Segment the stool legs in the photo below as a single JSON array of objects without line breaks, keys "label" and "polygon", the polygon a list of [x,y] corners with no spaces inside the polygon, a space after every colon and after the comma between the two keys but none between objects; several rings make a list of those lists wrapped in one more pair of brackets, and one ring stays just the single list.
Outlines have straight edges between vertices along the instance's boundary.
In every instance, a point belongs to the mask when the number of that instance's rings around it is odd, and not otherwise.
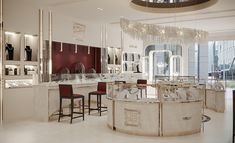
[{"label": "stool legs", "polygon": [[97,99],[97,107],[99,113],[99,95],[96,95]]},{"label": "stool legs", "polygon": [[142,90],[141,88],[140,90],[141,94],[140,93],[141,96],[141,100],[142,98],[142,93],[143,95]]},{"label": "stool legs", "polygon": [[[101,111],[102,107],[101,105],[102,105],[101,99],[102,101],[101,97],[102,99],[102,95],[98,95],[100,94],[96,95],[97,101],[96,105],[97,103],[97,108],[92,110],[98,110],[98,112],[100,115],[101,116],[102,109]],[[89,94],[88,97],[88,113],[90,116],[91,105],[90,101],[91,103],[91,94]]]},{"label": "stool legs", "polygon": [[74,103],[74,99],[71,99],[71,115],[70,124],[72,124],[73,115]]},{"label": "stool legs", "polygon": [[98,111],[100,114],[101,117],[101,95],[98,95],[99,99],[99,108],[98,106],[99,109]]},{"label": "stool legs", "polygon": [[71,98],[71,99],[70,114],[68,115],[64,115],[62,112],[62,98],[60,98],[60,105],[58,122],[60,122],[60,118],[64,116],[70,116],[70,124],[72,124],[72,120],[75,118],[82,117],[80,116],[79,116],[75,117],[77,116],[73,117],[73,115],[74,113],[77,114],[82,114],[83,119],[84,121],[85,114],[84,110],[85,112],[84,104],[85,106],[85,100],[83,96],[82,99],[82,112],[74,112],[74,105],[74,98]]},{"label": "stool legs", "polygon": [[88,98],[88,113],[90,116],[90,97],[91,95],[89,93]]},{"label": "stool legs", "polygon": [[60,98],[60,104],[59,115],[58,122],[60,122],[61,115],[62,113],[61,114],[62,110],[62,98]]},{"label": "stool legs", "polygon": [[145,95],[147,99],[147,86],[145,89]]},{"label": "stool legs", "polygon": [[84,119],[84,111],[85,101],[83,96],[82,101],[82,109],[83,121]]}]

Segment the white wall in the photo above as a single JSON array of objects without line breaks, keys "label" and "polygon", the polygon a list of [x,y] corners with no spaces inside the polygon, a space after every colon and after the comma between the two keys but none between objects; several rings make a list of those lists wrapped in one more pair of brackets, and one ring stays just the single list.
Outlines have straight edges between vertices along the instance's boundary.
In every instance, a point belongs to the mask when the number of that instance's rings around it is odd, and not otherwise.
[{"label": "white wall", "polygon": [[[97,23],[84,21],[79,19],[71,18],[69,16],[65,16],[62,14],[52,10],[52,20],[53,40],[74,43],[87,45],[101,47],[101,27],[102,23]],[[24,33],[26,34],[39,35],[39,9],[40,7],[37,2],[32,2],[32,0],[24,0],[20,0],[20,2],[17,0],[4,0],[3,4],[3,12],[4,30],[8,31]],[[76,41],[74,37],[73,30],[73,24],[74,22],[82,24],[84,24],[86,27],[85,37],[83,41]],[[45,8],[41,7],[43,9],[44,31],[44,39],[48,39],[48,13],[50,8],[45,7]],[[30,5],[28,4],[29,2],[30,1]]]},{"label": "white wall", "polygon": [[144,53],[143,52],[144,47],[143,46],[143,41],[139,39],[135,39],[128,35],[129,34],[123,33],[123,50],[124,52],[133,53],[133,52],[135,53],[139,53],[143,56]]},{"label": "white wall", "polygon": [[32,87],[27,87],[29,88],[19,88],[5,89],[3,92],[3,122],[6,123],[14,122],[22,120],[26,120],[31,119],[33,115],[34,103],[33,91]]},{"label": "white wall", "polygon": [[230,30],[232,31],[222,32],[209,33],[208,41],[213,41],[228,40],[235,40],[235,31],[234,30]]},{"label": "white wall", "polygon": [[121,29],[119,25],[120,24],[110,24],[106,25],[106,34],[107,32],[106,39],[106,46],[115,47],[122,47],[121,38]]},{"label": "white wall", "polygon": [[38,9],[36,5],[29,5],[26,3],[30,0],[20,0],[20,2],[17,0],[3,0],[3,22],[4,30],[8,31],[25,33],[30,34],[38,34],[39,28],[39,13]]},{"label": "white wall", "polygon": [[126,33],[124,32],[120,32],[122,31],[119,24],[109,24],[107,25],[106,26],[106,30],[107,34],[106,39],[106,46],[117,47],[121,47],[123,48],[123,52],[133,53],[140,53],[142,56],[143,48],[143,41],[139,39],[136,39],[130,36]]},{"label": "white wall", "polygon": [[[72,18],[68,17],[52,11],[53,16],[52,21],[53,40],[79,44],[83,45],[87,45],[101,47],[101,33],[102,27],[101,29],[102,24],[100,23],[90,23],[85,21]],[[85,29],[84,40],[82,41],[77,41],[76,39],[76,35],[74,35],[73,30],[73,25],[75,22],[81,24],[85,25]]]}]

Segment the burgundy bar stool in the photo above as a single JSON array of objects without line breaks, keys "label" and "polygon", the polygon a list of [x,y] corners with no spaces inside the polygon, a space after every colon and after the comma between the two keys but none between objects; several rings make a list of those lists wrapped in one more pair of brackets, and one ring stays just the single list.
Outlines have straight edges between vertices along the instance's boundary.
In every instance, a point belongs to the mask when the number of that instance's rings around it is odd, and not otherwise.
[{"label": "burgundy bar stool", "polygon": [[[99,112],[101,117],[101,112],[107,111],[107,107],[101,106],[102,105],[101,103],[102,95],[106,95],[106,82],[98,82],[97,89],[97,91],[90,92],[88,95],[88,106],[89,112],[88,112],[90,116],[90,111],[93,110],[98,110],[98,114]],[[91,108],[91,96],[93,95],[97,96],[97,108]],[[102,108],[106,108],[106,110],[101,110]]]},{"label": "burgundy bar stool", "polygon": [[[72,85],[60,84],[59,87],[60,98],[60,102],[59,117],[58,122],[60,122],[60,118],[65,116],[69,116],[71,119],[70,118],[70,123],[72,123],[72,119],[73,119],[77,118],[82,117],[84,121],[84,96],[79,94],[73,94],[73,90]],[[71,101],[70,112],[71,110],[70,114],[63,114],[62,111],[62,100],[65,99],[70,99]],[[74,99],[82,99],[82,112],[74,112]],[[73,117],[73,114],[82,114],[82,116],[77,116]]]},{"label": "burgundy bar stool", "polygon": [[[140,91],[141,99],[142,97],[142,91],[145,90],[145,96],[147,96],[147,88],[146,83],[147,85],[147,80],[142,79],[138,79],[137,82],[137,87]],[[139,85],[140,84],[142,85]]]}]

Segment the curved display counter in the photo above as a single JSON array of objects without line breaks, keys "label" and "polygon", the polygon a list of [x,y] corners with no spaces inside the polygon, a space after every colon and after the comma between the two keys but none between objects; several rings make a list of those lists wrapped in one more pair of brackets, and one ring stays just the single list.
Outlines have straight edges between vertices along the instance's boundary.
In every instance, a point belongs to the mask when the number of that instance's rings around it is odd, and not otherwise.
[{"label": "curved display counter", "polygon": [[[48,121],[53,120],[55,116],[53,115],[58,115],[59,105],[59,89],[58,85],[61,84],[72,84],[74,93],[78,93],[84,95],[85,97],[85,101],[87,104],[88,94],[89,92],[94,91],[97,89],[97,83],[100,81],[107,82],[111,82],[117,80],[122,80],[127,78],[128,77],[132,77],[130,78],[134,81],[130,81],[128,82],[133,82],[137,80],[141,74],[136,74],[132,75],[128,74],[122,74],[118,75],[114,74],[100,74],[102,75],[94,74],[65,74],[63,75],[59,75],[59,77],[54,77],[55,79],[59,79],[61,80],[59,80],[55,82],[42,83],[37,85],[33,85],[34,101],[34,114],[35,120],[42,121]],[[68,107],[70,103],[70,101],[65,101],[63,105],[64,107]],[[92,99],[92,103],[97,101]],[[69,77],[70,80],[64,80]],[[67,77],[61,79],[59,78],[62,77]],[[76,103],[74,104],[78,104],[80,103]]]},{"label": "curved display counter", "polygon": [[[173,99],[161,100],[161,101],[156,98],[148,98],[136,99],[129,97],[132,95],[127,95],[131,92],[130,88],[138,90],[138,88],[134,85],[127,87],[125,87],[119,84],[108,84],[108,100],[107,104],[108,108],[108,115],[107,124],[111,129],[125,133],[138,135],[153,136],[174,136],[187,135],[201,132],[202,114],[202,107],[203,103],[201,99],[179,100],[171,100]],[[133,96],[137,96],[138,92],[132,92]],[[149,85],[149,88],[153,88],[153,85]]]}]

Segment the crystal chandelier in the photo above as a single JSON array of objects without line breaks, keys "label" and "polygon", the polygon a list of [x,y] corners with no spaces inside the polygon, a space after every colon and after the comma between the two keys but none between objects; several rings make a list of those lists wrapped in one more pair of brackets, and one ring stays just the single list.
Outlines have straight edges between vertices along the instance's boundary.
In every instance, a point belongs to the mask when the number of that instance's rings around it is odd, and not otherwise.
[{"label": "crystal chandelier", "polygon": [[181,44],[187,42],[198,42],[206,39],[208,35],[208,32],[201,30],[196,29],[184,28],[169,26],[163,26],[152,24],[144,24],[139,22],[133,21],[131,21],[127,19],[121,18],[120,21],[120,26],[123,31],[128,34],[132,37],[136,39],[140,39],[146,41],[155,41],[169,43],[177,43]]}]

